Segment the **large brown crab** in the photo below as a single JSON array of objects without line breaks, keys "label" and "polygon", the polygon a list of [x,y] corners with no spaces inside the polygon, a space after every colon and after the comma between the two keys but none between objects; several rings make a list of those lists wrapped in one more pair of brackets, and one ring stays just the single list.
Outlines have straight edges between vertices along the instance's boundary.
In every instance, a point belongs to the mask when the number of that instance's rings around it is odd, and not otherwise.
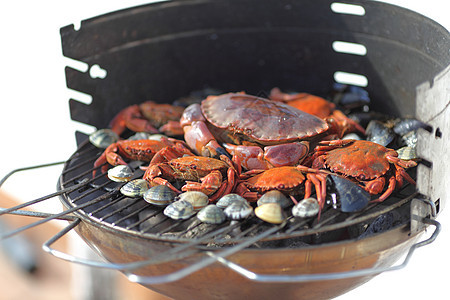
[{"label": "large brown crab", "polygon": [[[182,191],[200,191],[208,195],[211,202],[226,194],[230,193],[234,189],[238,173],[232,161],[227,157],[222,155],[219,159],[192,155],[182,156],[187,154],[172,147],[167,147],[160,150],[153,158],[145,172],[143,179],[156,184],[165,185],[178,193]],[[186,181],[181,190],[181,191],[174,187],[171,182],[178,180]]]},{"label": "large brown crab", "polygon": [[348,117],[341,111],[337,109],[335,104],[321,97],[306,93],[287,94],[282,92],[279,88],[272,88],[270,95],[270,99],[283,102],[300,110],[311,114],[323,119],[325,121],[330,125],[330,133],[335,133],[341,139],[346,133],[358,131],[363,134],[365,134],[365,130],[356,122]]},{"label": "large brown crab", "polygon": [[110,124],[111,129],[119,135],[123,133],[127,128],[136,132],[161,133],[168,135],[174,136],[183,134],[183,131],[179,123],[179,120],[184,110],[184,107],[167,104],[162,104],[151,101],[147,101],[137,105],[132,105],[125,108],[118,113],[113,119]]},{"label": "large brown crab", "polygon": [[[401,187],[405,178],[410,184],[415,184],[414,180],[406,173],[405,169],[416,166],[418,164],[411,160],[403,160],[398,158],[398,154],[395,150],[387,148],[373,142],[362,140],[336,140],[332,141],[321,141],[315,149],[312,162],[312,168],[325,168],[335,173],[343,175],[360,183],[363,188],[372,195],[376,195],[382,193],[374,202],[383,202],[395,190],[396,186]],[[387,189],[383,192],[387,179],[389,183]]]},{"label": "large brown crab", "polygon": [[199,104],[194,104],[185,109],[180,123],[183,127],[187,144],[200,155],[214,157],[226,153],[219,143],[223,143],[224,148],[232,155],[238,157],[244,168],[249,169],[268,169],[274,167],[299,164],[309,152],[308,142],[325,134],[329,127],[326,122],[319,118],[282,103],[242,93],[228,93],[217,96],[209,96]]}]

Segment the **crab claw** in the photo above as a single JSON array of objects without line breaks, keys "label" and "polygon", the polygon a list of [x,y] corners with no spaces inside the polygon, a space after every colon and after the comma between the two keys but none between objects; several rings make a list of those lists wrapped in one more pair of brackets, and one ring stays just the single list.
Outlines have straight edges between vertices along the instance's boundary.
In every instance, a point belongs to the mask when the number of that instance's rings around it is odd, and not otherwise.
[{"label": "crab claw", "polygon": [[293,143],[289,143],[264,147],[264,150],[258,146],[250,146],[227,144],[223,145],[228,152],[234,157],[237,157],[245,169],[250,170],[254,169],[263,170],[275,167],[296,165],[302,162],[309,152],[309,142],[295,142]]}]

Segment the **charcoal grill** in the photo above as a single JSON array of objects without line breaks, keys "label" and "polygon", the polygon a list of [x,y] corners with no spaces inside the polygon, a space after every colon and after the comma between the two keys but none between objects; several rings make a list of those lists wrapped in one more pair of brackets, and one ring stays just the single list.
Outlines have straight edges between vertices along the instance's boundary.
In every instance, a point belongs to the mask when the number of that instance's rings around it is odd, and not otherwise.
[{"label": "charcoal grill", "polygon": [[[445,192],[437,182],[447,177],[443,167],[433,163],[449,128],[443,119],[447,114],[450,53],[450,37],[447,31],[432,21],[408,10],[373,1],[346,1],[347,5],[330,1],[173,1],[136,7],[82,21],[80,31],[68,26],[61,29],[63,51],[65,56],[108,71],[104,79],[70,68],[66,69],[67,87],[92,95],[93,101],[89,106],[70,99],[72,119],[101,128],[123,107],[149,99],[166,102],[209,88],[225,91],[246,91],[251,94],[264,95],[274,86],[324,95],[335,81],[345,82],[341,75],[349,77],[351,83],[364,86],[371,96],[373,109],[398,116],[414,116],[430,125],[433,130],[420,132],[419,152],[424,162],[417,168],[417,188],[408,185],[384,202],[353,214],[342,214],[331,208],[323,212],[320,221],[289,219],[281,225],[268,225],[253,217],[241,222],[230,222],[216,226],[205,226],[193,220],[173,221],[162,215],[161,211],[141,200],[124,197],[118,191],[121,185],[107,180],[105,175],[91,179],[92,164],[101,152],[87,141],[84,134],[77,132],[78,149],[67,161],[58,183],[58,192],[14,208],[3,210],[2,213],[23,213],[20,208],[58,195],[66,211],[55,215],[35,214],[43,218],[31,226],[56,218],[70,220],[70,225],[43,245],[44,249],[57,257],[90,266],[120,270],[131,280],[176,299],[188,294],[195,298],[238,299],[252,297],[272,299],[276,297],[317,299],[335,297],[369,280],[379,273],[404,267],[415,249],[434,240],[440,227],[435,218],[445,204]],[[73,228],[106,262],[88,261],[54,250],[53,244]],[[360,52],[335,50],[335,41],[367,50]],[[421,235],[430,224],[435,227],[434,234],[427,240],[419,242]],[[406,253],[405,261],[395,267],[389,267]],[[141,174],[137,162],[132,165],[138,178]],[[22,227],[9,235],[26,229]]]}]

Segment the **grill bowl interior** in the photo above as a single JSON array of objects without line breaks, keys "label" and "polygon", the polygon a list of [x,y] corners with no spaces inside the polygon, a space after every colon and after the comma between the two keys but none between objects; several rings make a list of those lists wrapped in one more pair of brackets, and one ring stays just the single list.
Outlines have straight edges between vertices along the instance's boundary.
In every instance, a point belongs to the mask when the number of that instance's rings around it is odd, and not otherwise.
[{"label": "grill bowl interior", "polygon": [[[332,1],[174,1],[133,8],[83,21],[80,30],[76,31],[70,26],[61,29],[64,56],[85,62],[90,66],[98,65],[108,72],[103,80],[67,67],[66,74],[68,87],[92,95],[94,101],[88,106],[74,100],[70,101],[72,119],[103,129],[119,110],[129,105],[150,99],[161,102],[171,102],[194,91],[212,88],[224,91],[246,91],[251,94],[265,95],[274,85],[286,90],[304,91],[320,95],[326,94],[335,80],[336,72],[347,72],[364,76],[368,83],[366,88],[371,96],[373,109],[399,116],[414,116],[416,108],[416,85],[432,79],[450,63],[448,32],[430,20],[409,11],[386,4],[369,1],[351,1],[364,9],[364,15],[341,14],[331,11]],[[415,241],[418,235],[411,235],[408,223],[369,238],[348,240],[303,248],[259,249],[245,249],[228,258],[260,273],[300,274],[342,271],[391,264]],[[263,298],[283,290],[289,299],[300,295],[316,299],[336,296],[368,280],[370,276],[339,280],[301,284],[291,283],[260,283],[247,280],[219,264],[194,273],[174,284],[151,285],[153,289],[175,298],[198,291],[198,298],[206,295],[217,298],[231,296],[237,299],[250,296]],[[166,237],[137,234],[95,219],[87,212],[77,212],[83,221],[77,230],[84,240],[111,262],[129,262],[143,259],[173,247],[181,241]],[[201,253],[172,258],[167,262],[137,270],[135,274],[154,275],[170,272],[197,261],[205,254]],[[364,45],[367,50],[365,56],[336,52],[332,46],[336,40]],[[69,163],[61,177],[61,187],[65,187]],[[73,205],[66,197],[63,201],[68,208]],[[244,281],[246,288],[237,287],[235,283]]]}]

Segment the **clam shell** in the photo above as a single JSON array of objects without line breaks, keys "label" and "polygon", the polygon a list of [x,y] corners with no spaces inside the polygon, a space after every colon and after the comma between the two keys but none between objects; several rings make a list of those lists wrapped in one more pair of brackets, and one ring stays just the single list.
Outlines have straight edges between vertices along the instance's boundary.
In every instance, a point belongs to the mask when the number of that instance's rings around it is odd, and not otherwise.
[{"label": "clam shell", "polygon": [[108,178],[113,181],[118,182],[126,182],[130,181],[133,175],[133,171],[132,170],[129,166],[125,165],[118,165],[108,170]]},{"label": "clam shell", "polygon": [[267,191],[264,195],[263,194],[257,202],[257,205],[260,206],[266,203],[278,203],[283,209],[288,207],[293,204],[293,202],[281,192],[277,190]]},{"label": "clam shell", "polygon": [[150,134],[146,132],[138,132],[128,138],[128,140],[136,140],[149,139],[149,138],[151,134]]},{"label": "clam shell", "polygon": [[224,214],[230,219],[235,220],[239,220],[247,218],[251,213],[252,213],[253,209],[247,202],[248,201],[237,201],[233,202],[228,206],[224,209]]},{"label": "clam shell", "polygon": [[320,208],[318,201],[314,198],[310,198],[304,199],[302,200],[292,208],[292,214],[294,217],[298,217],[305,218],[316,216],[319,212]]},{"label": "clam shell", "polygon": [[209,224],[220,224],[224,222],[226,218],[226,216],[223,211],[223,210],[218,207],[214,204],[210,204],[200,210],[197,214],[197,217],[201,222]]},{"label": "clam shell", "polygon": [[136,179],[127,183],[123,186],[121,187],[120,192],[124,195],[130,197],[141,197],[150,187],[150,185],[146,180],[142,179]]},{"label": "clam shell", "polygon": [[209,204],[209,199],[207,195],[202,192],[196,191],[188,191],[178,195],[175,199],[175,201],[179,201],[184,200],[182,201],[187,201],[192,204],[193,208],[197,211],[203,208]]},{"label": "clam shell", "polygon": [[110,129],[100,129],[89,135],[89,140],[92,144],[98,148],[102,148],[105,149],[110,145],[113,143],[117,142],[119,140],[119,136],[113,131]]},{"label": "clam shell", "polygon": [[194,215],[195,213],[193,206],[189,202],[180,200],[182,201],[177,201],[172,203],[165,208],[163,212],[166,216],[176,220],[187,219]]},{"label": "clam shell", "polygon": [[265,203],[255,208],[255,215],[262,220],[273,224],[281,224],[286,218],[286,217],[282,208],[280,204],[278,203]]},{"label": "clam shell", "polygon": [[173,202],[175,197],[178,195],[172,190],[168,187],[164,185],[158,185],[153,187],[152,187],[145,192],[143,196],[144,200],[149,203],[154,205],[161,206],[166,206]]},{"label": "clam shell", "polygon": [[402,159],[403,160],[411,160],[416,159],[418,158],[416,152],[415,148],[409,147],[410,146],[406,146],[396,150],[398,154],[398,158]]},{"label": "clam shell", "polygon": [[232,193],[225,195],[218,200],[216,204],[219,208],[225,209],[227,207],[232,203],[236,201],[245,202],[247,202],[246,199],[239,195],[237,194]]}]

